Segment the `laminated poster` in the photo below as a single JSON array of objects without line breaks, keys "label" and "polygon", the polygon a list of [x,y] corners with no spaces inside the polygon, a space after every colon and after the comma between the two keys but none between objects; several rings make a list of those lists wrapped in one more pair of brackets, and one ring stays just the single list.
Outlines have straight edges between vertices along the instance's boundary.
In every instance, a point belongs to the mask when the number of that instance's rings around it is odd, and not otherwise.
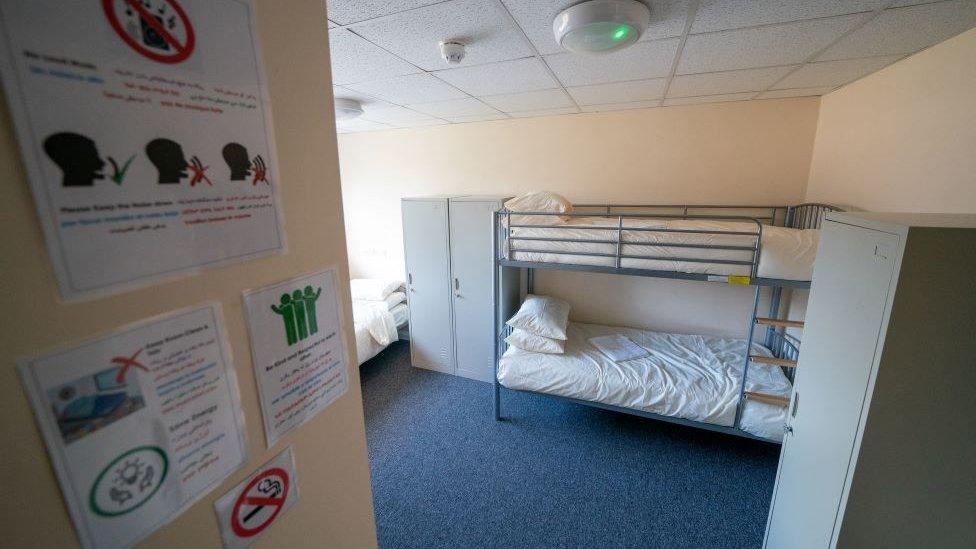
[{"label": "laminated poster", "polygon": [[324,271],[244,293],[244,301],[251,343],[253,365],[259,392],[268,448],[288,431],[303,424],[343,394],[347,388],[347,355],[341,330],[335,269]]},{"label": "laminated poster", "polygon": [[85,547],[106,548],[131,547],[214,488],[246,461],[245,433],[236,382],[223,329],[219,304],[213,304],[171,313],[118,329],[111,334],[34,358],[20,361],[19,369],[80,540]]},{"label": "laminated poster", "polygon": [[270,115],[250,2],[238,0],[3,0],[0,4],[0,70],[35,202],[62,295],[71,300],[116,292],[210,266],[282,252],[285,248],[278,195],[278,178]]},{"label": "laminated poster", "polygon": [[214,507],[224,546],[228,549],[241,549],[249,546],[260,536],[277,522],[298,500],[298,482],[292,447],[288,448],[258,469],[214,503]]}]

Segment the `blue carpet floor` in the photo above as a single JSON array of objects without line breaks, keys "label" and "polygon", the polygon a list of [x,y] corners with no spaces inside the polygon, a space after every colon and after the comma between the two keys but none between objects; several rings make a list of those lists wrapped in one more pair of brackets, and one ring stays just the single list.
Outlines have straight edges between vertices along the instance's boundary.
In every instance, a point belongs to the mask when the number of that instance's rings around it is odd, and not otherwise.
[{"label": "blue carpet floor", "polygon": [[504,422],[492,420],[491,385],[410,367],[408,343],[399,341],[362,367],[366,428],[380,548],[547,548],[551,547],[622,548],[747,548],[760,546],[773,485],[779,446],[592,408],[537,395],[502,391]]}]

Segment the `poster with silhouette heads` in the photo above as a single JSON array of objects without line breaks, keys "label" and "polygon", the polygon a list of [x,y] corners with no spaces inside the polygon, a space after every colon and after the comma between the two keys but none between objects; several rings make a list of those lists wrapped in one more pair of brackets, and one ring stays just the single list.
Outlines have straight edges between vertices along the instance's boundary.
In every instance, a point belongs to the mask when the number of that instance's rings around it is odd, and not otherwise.
[{"label": "poster with silhouette heads", "polygon": [[5,0],[0,3],[0,71],[46,243],[62,297],[72,300],[111,294],[216,266],[285,252],[276,155],[268,101],[254,25],[254,11],[250,0],[103,0],[96,2],[66,2],[58,0]]},{"label": "poster with silhouette heads", "polygon": [[245,291],[243,297],[251,344],[252,360],[259,392],[267,444],[269,448],[286,433],[306,422],[344,393],[347,387],[347,354],[342,336],[338,304],[337,275],[334,268],[254,290]]},{"label": "poster with silhouette heads", "polygon": [[247,447],[239,394],[219,303],[211,302],[132,323],[100,336],[19,361],[19,371],[82,547],[131,547],[169,521],[218,486],[246,462]]}]

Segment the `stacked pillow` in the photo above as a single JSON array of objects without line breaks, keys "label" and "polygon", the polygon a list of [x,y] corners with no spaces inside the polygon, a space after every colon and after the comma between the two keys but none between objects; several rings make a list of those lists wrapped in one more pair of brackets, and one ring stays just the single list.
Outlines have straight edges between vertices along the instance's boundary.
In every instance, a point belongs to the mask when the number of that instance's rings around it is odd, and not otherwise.
[{"label": "stacked pillow", "polygon": [[504,340],[511,346],[527,351],[554,354],[560,354],[564,353],[570,307],[568,303],[557,298],[529,294],[516,314],[505,323],[513,328],[512,333]]}]

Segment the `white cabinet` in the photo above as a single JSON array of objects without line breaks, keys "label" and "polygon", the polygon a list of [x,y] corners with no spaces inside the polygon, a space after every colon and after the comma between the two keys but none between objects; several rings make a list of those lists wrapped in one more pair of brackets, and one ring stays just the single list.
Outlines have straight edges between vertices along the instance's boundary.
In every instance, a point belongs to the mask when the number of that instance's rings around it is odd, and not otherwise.
[{"label": "white cabinet", "polygon": [[972,464],[976,458],[976,429],[971,421],[976,383],[976,285],[973,280],[976,258],[976,216],[832,213],[824,223],[814,273],[794,391],[766,533],[765,548],[788,549],[843,547],[976,547],[976,478]]},{"label": "white cabinet", "polygon": [[[429,197],[403,198],[402,203],[403,228],[409,304],[411,353],[412,365],[489,382],[494,372],[492,348],[493,331],[492,320],[492,213],[502,207],[506,197],[463,196],[459,197]],[[518,281],[507,274],[503,276],[501,294],[506,302],[517,302]],[[503,310],[510,310],[514,305],[503,306]]]}]

